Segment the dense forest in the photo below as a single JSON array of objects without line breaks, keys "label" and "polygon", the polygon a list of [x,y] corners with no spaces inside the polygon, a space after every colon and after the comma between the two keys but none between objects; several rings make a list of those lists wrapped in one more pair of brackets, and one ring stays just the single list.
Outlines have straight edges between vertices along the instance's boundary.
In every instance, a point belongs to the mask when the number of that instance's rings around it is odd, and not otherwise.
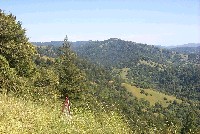
[{"label": "dense forest", "polygon": [[[0,132],[3,133],[144,133],[148,134],[173,133],[198,133],[200,128],[200,113],[199,109],[200,93],[200,72],[198,56],[191,57],[187,54],[159,48],[150,45],[121,40],[114,38],[103,41],[99,41],[77,42],[72,45],[66,36],[60,45],[53,46],[52,44],[45,45],[41,44],[36,46],[30,43],[22,26],[21,22],[16,21],[16,17],[11,14],[7,14],[1,11],[0,14],[0,102],[1,106],[0,111]],[[141,94],[145,94],[147,88],[154,88],[155,92],[160,92],[177,97],[180,101],[169,101],[167,107],[158,102],[153,105],[147,100],[137,98],[122,85],[123,82],[135,86],[141,90]],[[70,97],[72,115],[66,117],[60,110],[66,96]],[[129,68],[123,79],[120,74],[122,68]],[[168,99],[164,97],[163,100]]]}]

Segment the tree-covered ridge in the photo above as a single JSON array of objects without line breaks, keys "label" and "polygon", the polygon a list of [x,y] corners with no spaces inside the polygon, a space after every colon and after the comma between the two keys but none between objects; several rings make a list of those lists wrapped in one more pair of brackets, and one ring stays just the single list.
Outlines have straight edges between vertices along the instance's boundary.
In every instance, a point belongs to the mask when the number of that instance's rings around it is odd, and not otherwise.
[{"label": "tree-covered ridge", "polygon": [[187,55],[188,55],[188,60],[194,63],[200,64],[200,46],[196,46],[198,47],[180,47],[172,48],[169,50],[175,51],[182,54]]},{"label": "tree-covered ridge", "polygon": [[[175,52],[165,49],[161,49],[152,45],[137,43],[129,41],[124,41],[119,39],[111,38],[111,39],[103,41],[98,41],[88,42],[88,44],[82,46],[75,49],[75,50],[79,55],[94,59],[101,63],[105,66],[110,66],[108,65],[119,67],[123,66],[127,66],[128,67],[133,65],[134,64],[139,62],[139,60],[143,60],[155,62],[161,64],[168,64],[171,62],[175,62],[181,60],[186,60]],[[104,59],[106,56],[106,60]],[[104,61],[104,62],[101,61],[105,60]]]},{"label": "tree-covered ridge", "polygon": [[142,44],[129,41],[125,41],[118,39],[111,39],[103,41],[98,41],[90,42],[86,45],[81,46],[76,48],[75,50],[79,56],[84,57],[94,62],[102,65],[107,68],[113,69],[114,68],[122,69],[123,68],[131,68],[128,72],[127,77],[129,78],[129,82],[137,85],[144,88],[152,87],[166,91],[176,95],[180,97],[185,97],[187,98],[199,100],[200,75],[199,60],[197,59],[198,55],[192,56],[195,58],[191,58],[191,55],[183,54],[174,51],[163,49],[150,45]]}]

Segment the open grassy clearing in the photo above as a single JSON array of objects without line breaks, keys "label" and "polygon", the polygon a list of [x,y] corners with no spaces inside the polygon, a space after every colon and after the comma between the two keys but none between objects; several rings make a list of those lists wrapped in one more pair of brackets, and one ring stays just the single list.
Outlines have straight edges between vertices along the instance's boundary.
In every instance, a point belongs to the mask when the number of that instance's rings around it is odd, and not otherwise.
[{"label": "open grassy clearing", "polygon": [[120,74],[121,78],[123,79],[127,79],[127,75],[129,70],[131,69],[129,68],[122,68]]},{"label": "open grassy clearing", "polygon": [[72,110],[73,114],[69,119],[61,113],[62,102],[58,101],[56,102],[44,100],[42,103],[38,102],[34,102],[21,99],[10,96],[11,97],[5,96],[0,94],[0,133],[20,133],[18,134],[25,133],[46,133],[44,134],[53,133],[65,133],[88,134],[117,133],[132,133],[127,123],[122,120],[122,116],[117,113],[113,111],[107,112],[101,112],[97,113],[98,111],[95,112],[88,109],[87,110],[78,108],[72,106]]},{"label": "open grassy clearing", "polygon": [[130,68],[126,68],[118,69],[114,68],[112,72],[114,72],[114,74],[118,74],[121,78],[125,80],[126,78],[127,80],[127,76],[129,69],[130,71]]},{"label": "open grassy clearing", "polygon": [[151,103],[150,104],[150,105],[154,105],[157,101],[159,103],[164,107],[166,107],[175,100],[179,103],[181,103],[181,100],[180,100],[173,96],[166,95],[163,93],[161,93],[152,89],[144,89],[138,88],[135,86],[131,86],[131,85],[126,83],[122,83],[123,88],[124,87],[136,97],[139,99],[143,98]]}]

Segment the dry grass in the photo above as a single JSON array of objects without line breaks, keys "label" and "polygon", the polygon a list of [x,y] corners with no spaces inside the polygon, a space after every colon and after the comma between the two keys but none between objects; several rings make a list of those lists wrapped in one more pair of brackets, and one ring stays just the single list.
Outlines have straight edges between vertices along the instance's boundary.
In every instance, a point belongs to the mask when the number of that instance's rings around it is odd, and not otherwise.
[{"label": "dry grass", "polygon": [[127,75],[129,70],[131,69],[129,68],[124,68],[120,70],[122,71],[121,72],[120,75],[122,79],[127,79]]},{"label": "dry grass", "polygon": [[0,133],[11,133],[15,134],[38,133],[46,134],[51,133],[58,133],[62,134],[70,133],[75,134],[73,133],[80,134],[91,134],[114,133],[132,133],[127,123],[122,120],[122,116],[117,113],[113,111],[107,112],[101,112],[97,114],[93,111],[75,108],[72,104],[72,110],[73,114],[70,118],[62,115],[61,110],[61,106],[62,102],[58,101],[56,102],[44,100],[43,103],[35,102],[30,101],[17,98],[10,96],[5,96],[0,94]]},{"label": "dry grass", "polygon": [[[167,107],[170,103],[169,104],[170,100],[172,103],[175,99],[178,103],[182,103],[180,102],[182,101],[173,96],[166,95],[163,93],[161,93],[155,90],[151,89],[144,89],[138,88],[135,86],[131,86],[131,85],[126,83],[122,83],[122,87],[123,86],[136,97],[139,99],[143,98],[151,103],[150,104],[150,105],[154,105],[157,102],[161,104],[162,104],[163,107]],[[147,95],[140,93],[143,89],[145,93],[147,94],[149,95]],[[165,97],[165,101],[164,99]]]}]

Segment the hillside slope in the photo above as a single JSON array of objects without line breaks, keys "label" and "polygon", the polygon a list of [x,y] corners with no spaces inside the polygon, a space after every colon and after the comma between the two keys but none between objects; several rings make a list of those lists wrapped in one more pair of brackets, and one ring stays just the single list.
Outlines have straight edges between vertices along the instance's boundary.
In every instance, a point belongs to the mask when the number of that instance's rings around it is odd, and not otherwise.
[{"label": "hillside slope", "polygon": [[200,100],[199,88],[200,86],[200,72],[199,63],[198,59],[194,58],[189,58],[192,56],[185,54],[181,54],[177,52],[165,49],[163,49],[150,45],[132,42],[130,41],[125,41],[118,39],[114,38],[103,41],[98,41],[88,42],[88,44],[83,45],[74,49],[80,57],[84,57],[93,62],[104,66],[105,67],[110,69],[111,72],[113,69],[117,69],[130,68],[128,72],[127,77],[130,83],[134,83],[140,87],[147,88],[151,87],[163,90],[180,97],[184,97],[192,99]]},{"label": "hillside slope", "polygon": [[95,61],[104,65],[105,66],[112,66],[120,68],[123,66],[125,66],[129,67],[139,62],[139,60],[150,60],[157,63],[168,64],[169,61],[181,60],[179,59],[183,58],[175,54],[175,53],[171,51],[164,49],[160,49],[154,46],[149,45],[145,44],[137,43],[129,41],[125,41],[118,39],[111,39],[113,38],[103,41],[94,41],[76,48],[75,47],[75,51],[79,54],[78,55],[86,57],[93,61]]},{"label": "hillside slope", "polygon": [[123,120],[119,114],[113,111],[107,112],[98,112],[98,117],[97,114],[85,109],[77,108],[73,106],[72,111],[73,115],[68,117],[64,116],[60,110],[63,102],[59,101],[55,102],[47,100],[41,103],[38,102],[36,103],[32,101],[28,101],[10,96],[4,96],[0,94],[0,102],[1,106],[0,111],[0,133],[36,133],[40,134],[47,133],[45,134],[60,133],[80,133],[78,134],[87,133],[94,133],[98,134],[107,133],[132,133],[127,123]]}]

